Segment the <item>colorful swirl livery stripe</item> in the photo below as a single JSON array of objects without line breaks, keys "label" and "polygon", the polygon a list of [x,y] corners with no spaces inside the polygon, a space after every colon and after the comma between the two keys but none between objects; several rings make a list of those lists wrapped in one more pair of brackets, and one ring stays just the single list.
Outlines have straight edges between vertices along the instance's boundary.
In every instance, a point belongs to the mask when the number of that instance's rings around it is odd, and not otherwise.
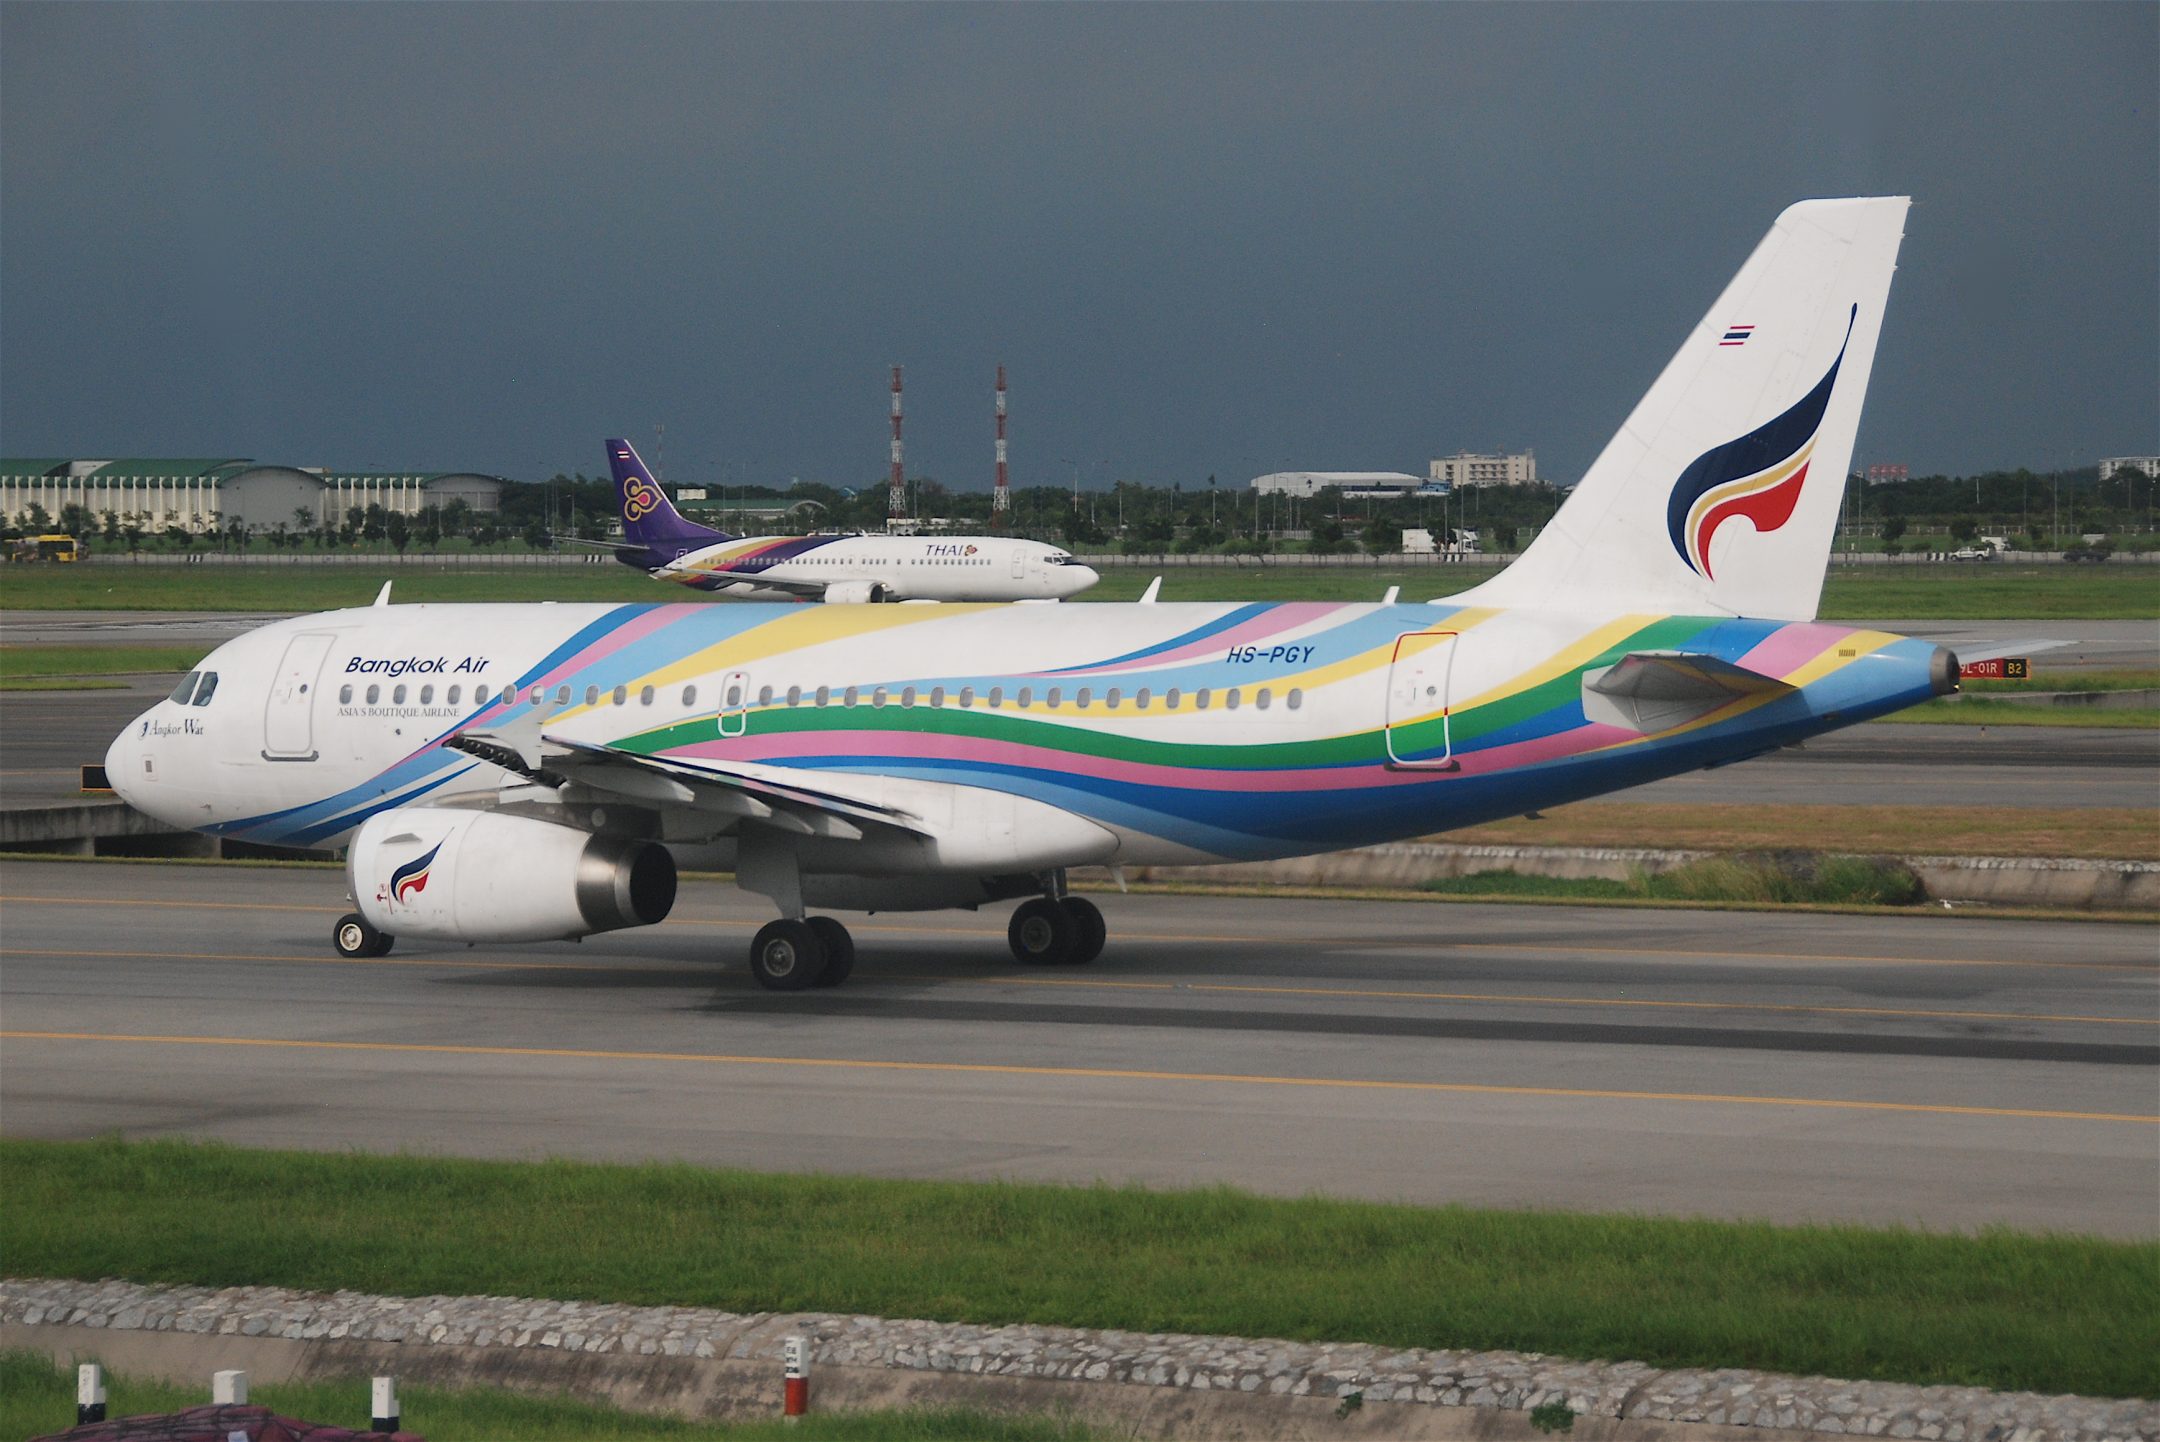
[{"label": "colorful swirl livery stripe", "polygon": [[834,537],[782,537],[749,540],[727,544],[700,555],[696,561],[662,573],[665,579],[703,590],[713,590],[739,584],[771,567],[794,561],[839,539]]},{"label": "colorful swirl livery stripe", "polygon": [[1748,434],[1707,451],[1683,470],[1668,501],[1668,534],[1676,553],[1695,573],[1712,580],[1710,549],[1718,530],[1731,520],[1748,519],[1759,535],[1777,531],[1791,519],[1805,484],[1812,451],[1856,322],[1858,307],[1853,305],[1839,353],[1820,381],[1788,410]]},{"label": "colorful swirl livery stripe", "polygon": [[[1123,830],[1138,849],[1152,841],[1226,858],[1260,857],[1439,831],[1741,756],[1820,730],[1824,714],[1871,715],[1924,697],[1929,645],[1834,625],[1647,614],[1571,629],[1486,609],[1300,603],[1116,609],[1096,631],[1048,609],[1031,617],[1004,607],[625,606],[604,611],[522,666],[515,690],[451,729],[500,729],[547,707],[546,731],[581,744],[705,764],[759,763],[793,770],[954,782],[1027,796]],[[313,803],[221,827],[228,834],[288,844],[326,844],[383,809],[503,785],[499,769],[440,746],[434,735],[371,780]],[[1646,734],[1585,713],[1585,674],[1641,653],[1708,657],[1778,683],[1722,700],[1685,724]],[[1400,639],[1409,634],[1452,648],[1450,693],[1434,703],[1389,711]],[[722,678],[747,676],[750,702],[719,724]],[[1869,657],[1886,652],[1905,664],[1870,675]],[[1414,763],[1445,758],[1451,770],[1419,769]]]}]

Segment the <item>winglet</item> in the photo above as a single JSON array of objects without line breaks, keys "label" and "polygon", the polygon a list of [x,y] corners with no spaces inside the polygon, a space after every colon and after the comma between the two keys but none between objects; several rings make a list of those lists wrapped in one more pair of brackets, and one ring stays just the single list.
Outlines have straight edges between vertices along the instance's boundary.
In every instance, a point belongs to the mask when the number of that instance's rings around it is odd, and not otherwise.
[{"label": "winglet", "polygon": [[373,603],[373,607],[389,607],[393,580],[385,580],[380,589]]},{"label": "winglet", "polygon": [[1139,599],[1137,604],[1152,605],[1157,603],[1164,577],[1158,575],[1151,582]]},{"label": "winglet", "polygon": [[1392,606],[1398,603],[1401,590],[1400,585],[1390,585],[1384,594],[1380,604],[1384,606]]}]

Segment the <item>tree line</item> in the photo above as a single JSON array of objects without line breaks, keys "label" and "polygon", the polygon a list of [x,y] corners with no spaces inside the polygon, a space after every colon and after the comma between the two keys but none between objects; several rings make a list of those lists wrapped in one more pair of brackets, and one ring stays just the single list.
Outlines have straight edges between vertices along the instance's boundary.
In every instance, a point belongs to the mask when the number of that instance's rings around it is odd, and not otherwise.
[{"label": "tree line", "polygon": [[[1448,496],[1354,497],[1332,487],[1307,498],[1262,494],[1208,477],[1190,486],[1119,479],[1106,488],[1015,487],[1006,530],[1089,552],[1263,554],[1279,550],[1399,552],[1405,530],[1425,529],[1444,547],[1475,531],[1486,551],[1514,552],[1549,522],[1568,492],[1547,483],[1473,488]],[[269,526],[220,517],[214,529],[196,532],[179,523],[179,513],[128,517],[71,503],[55,517],[36,504],[8,519],[5,536],[62,532],[114,550],[265,547],[274,550],[548,547],[557,536],[602,541],[616,530],[615,489],[610,479],[560,473],[544,482],[502,482],[499,511],[478,510],[459,497],[409,513],[372,503],[326,519],[305,506]],[[1995,471],[1973,476],[1934,475],[1877,485],[1849,476],[1839,526],[1845,541],[1890,551],[1935,549],[1928,536],[1963,545],[1984,534],[2005,536],[2022,549],[2056,549],[2097,531],[2137,546],[2154,531],[2155,480],[2128,468],[2101,482],[2094,467],[2059,472]],[[785,488],[749,485],[710,488],[705,500],[680,503],[689,518],[731,533],[884,530],[888,495],[883,484],[852,489],[799,481]],[[908,481],[910,515],[970,533],[991,528],[991,496],[986,490],[951,490],[931,476]]]}]

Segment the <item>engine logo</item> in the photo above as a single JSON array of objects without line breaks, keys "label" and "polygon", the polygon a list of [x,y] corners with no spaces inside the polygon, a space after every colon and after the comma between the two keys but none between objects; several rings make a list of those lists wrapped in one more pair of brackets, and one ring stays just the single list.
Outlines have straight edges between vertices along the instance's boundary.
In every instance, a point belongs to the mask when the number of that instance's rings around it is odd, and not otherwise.
[{"label": "engine logo", "polygon": [[431,865],[441,848],[441,842],[423,855],[393,871],[390,880],[390,892],[393,900],[404,903],[411,895],[424,891],[429,878]]}]

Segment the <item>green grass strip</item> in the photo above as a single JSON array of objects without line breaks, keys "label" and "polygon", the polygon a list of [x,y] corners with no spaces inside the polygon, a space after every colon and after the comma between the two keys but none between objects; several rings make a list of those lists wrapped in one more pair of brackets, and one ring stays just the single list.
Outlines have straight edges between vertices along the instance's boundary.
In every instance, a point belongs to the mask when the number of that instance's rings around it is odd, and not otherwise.
[{"label": "green grass strip", "polygon": [[[684,601],[684,591],[623,566],[482,566],[447,555],[438,562],[400,565],[142,566],[95,558],[84,566],[0,567],[0,609],[97,609],[314,611],[369,604],[384,579],[394,579],[396,602],[572,601]],[[1827,573],[1820,614],[1824,620],[2054,618],[2160,619],[2160,571],[2143,564],[2113,563],[2104,565],[1836,566]],[[1331,600],[1378,601],[1388,585],[1401,585],[1406,603],[1457,594],[1495,575],[1495,567],[1412,565],[1317,567],[1279,564],[1247,567],[1112,567],[1080,601],[1133,601],[1156,574],[1164,576],[1163,601]]]},{"label": "green grass strip", "polygon": [[[436,1442],[496,1442],[509,1437],[528,1442],[768,1442],[1011,1442],[1085,1442],[1097,1434],[1067,1419],[944,1409],[842,1413],[813,1411],[792,1425],[778,1418],[746,1422],[707,1422],[641,1415],[566,1397],[540,1397],[494,1389],[460,1389],[400,1384],[401,1427]],[[35,1352],[0,1352],[0,1437],[31,1437],[59,1432],[74,1425],[74,1372]],[[301,1420],[362,1430],[369,1426],[370,1382],[364,1377],[250,1385],[249,1402]],[[208,1403],[208,1382],[187,1386],[107,1372],[108,1418],[172,1412]]]},{"label": "green grass strip", "polygon": [[212,648],[205,646],[173,647],[141,646],[0,646],[0,678],[103,676],[147,672],[186,672]]},{"label": "green grass strip", "polygon": [[0,692],[47,692],[127,689],[128,683],[120,680],[71,676],[21,677],[0,676]]},{"label": "green grass strip", "polygon": [[988,1323],[1031,1323],[1431,1347],[1514,1349],[1678,1367],[1730,1367],[2112,1396],[2160,1394],[2160,1245],[1994,1231],[1973,1235],[1265,1198],[1220,1188],[1183,1192],[762,1174],[668,1165],[527,1163],[262,1151],[168,1141],[75,1143],[0,1141],[0,1256],[15,1275],[419,1294],[493,1294],[760,1311],[808,1310]]}]

